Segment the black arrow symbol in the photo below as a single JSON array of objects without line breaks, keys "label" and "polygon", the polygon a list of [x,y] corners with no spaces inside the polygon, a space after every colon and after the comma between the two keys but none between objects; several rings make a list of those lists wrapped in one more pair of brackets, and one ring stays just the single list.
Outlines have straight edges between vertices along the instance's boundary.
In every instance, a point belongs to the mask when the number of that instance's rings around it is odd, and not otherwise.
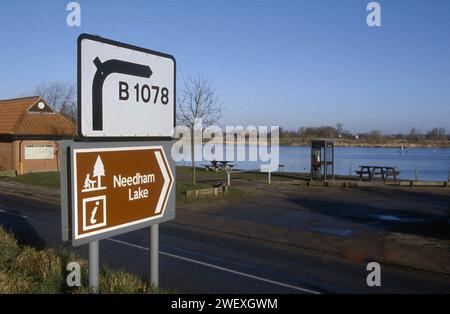
[{"label": "black arrow symbol", "polygon": [[102,63],[100,59],[97,56],[94,61],[93,61],[97,68],[93,81],[92,88],[92,112],[93,130],[98,131],[103,130],[103,85],[106,78],[113,73],[117,73],[141,77],[149,78],[153,73],[150,67],[145,65],[114,59],[108,60]]}]

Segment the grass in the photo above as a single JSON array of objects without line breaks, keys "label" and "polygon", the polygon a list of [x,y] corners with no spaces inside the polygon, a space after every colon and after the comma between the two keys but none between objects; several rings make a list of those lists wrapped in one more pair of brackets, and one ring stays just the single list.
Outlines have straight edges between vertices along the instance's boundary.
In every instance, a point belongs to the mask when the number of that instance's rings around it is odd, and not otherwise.
[{"label": "grass", "polygon": [[185,192],[190,190],[197,189],[210,188],[211,186],[210,184],[200,183],[196,183],[196,185],[194,187],[191,182],[185,182],[179,181],[177,182],[176,183],[176,197],[178,198],[184,196],[184,194]]},{"label": "grass", "polygon": [[[189,190],[198,189],[210,188],[216,183],[222,182],[223,183],[227,181],[226,173],[220,172],[206,171],[202,168],[197,168],[197,182],[195,186],[192,186],[191,179],[191,173],[192,169],[189,167],[177,167],[176,172],[176,198],[180,201],[185,201],[184,193]],[[7,180],[17,182],[23,184],[53,188],[59,188],[60,184],[60,173],[55,171],[53,172],[42,172],[30,173],[13,177],[4,178],[3,180]],[[242,173],[232,173],[231,178],[232,186],[228,191],[226,197],[231,198],[229,197],[237,198],[243,195],[236,186],[232,183],[236,181],[252,181],[267,182],[267,173],[253,172],[244,172]],[[301,174],[278,172],[271,175],[273,181],[283,181],[295,179],[304,179],[305,175]]]},{"label": "grass", "polygon": [[[244,180],[253,181],[268,182],[268,174],[264,172],[265,173],[259,172],[244,172],[242,173],[236,173],[231,175],[231,181],[236,180]],[[280,172],[271,173],[271,182],[278,181],[286,181],[293,180],[306,179],[305,174],[297,173]]]},{"label": "grass", "polygon": [[[31,247],[19,245],[17,241],[13,235],[0,226],[0,294],[10,293],[43,294],[83,294],[91,292],[88,286],[87,261],[71,252],[67,251],[60,252],[54,249],[50,249],[38,250]],[[154,289],[147,282],[132,274],[121,271],[116,271],[106,268],[102,268],[100,275],[100,282],[99,293],[162,293],[161,290]],[[69,273],[66,269],[69,262],[78,262],[81,268],[81,287],[69,287],[66,283],[66,278]]]},{"label": "grass", "polygon": [[[60,174],[56,171],[51,172],[40,172],[30,173],[13,177],[4,178],[4,180],[8,180],[24,184],[55,188],[59,188],[60,184]],[[221,182],[226,182],[226,174],[222,172],[205,171],[203,168],[197,168],[197,182],[195,188],[204,188],[211,187],[212,183]],[[181,193],[193,188],[191,181],[191,167],[177,167],[177,195],[179,190]],[[232,173],[231,177],[232,180],[237,179],[256,180],[261,181],[267,181],[267,173],[253,172],[245,172],[241,173]],[[305,174],[282,172],[275,173],[272,173],[272,180],[280,180],[280,181],[303,178]]]},{"label": "grass", "polygon": [[[225,182],[227,179],[227,175],[223,172],[207,171],[203,168],[196,168],[197,182],[204,183],[216,181],[220,181]],[[266,172],[251,171],[247,172],[232,172],[231,179],[240,179],[262,181],[267,181],[268,174]],[[304,179],[309,178],[309,173],[293,173],[281,171],[282,172],[277,171],[272,173],[271,176],[272,180],[278,180],[283,181],[295,179]],[[189,180],[192,172],[192,168],[188,167],[177,167],[177,178],[181,178],[183,181],[187,181],[187,177]]]},{"label": "grass", "polygon": [[9,177],[4,179],[7,180],[14,181],[19,183],[31,185],[41,186],[53,188],[60,188],[60,174],[56,170],[51,172],[41,172],[29,173],[13,177]]}]

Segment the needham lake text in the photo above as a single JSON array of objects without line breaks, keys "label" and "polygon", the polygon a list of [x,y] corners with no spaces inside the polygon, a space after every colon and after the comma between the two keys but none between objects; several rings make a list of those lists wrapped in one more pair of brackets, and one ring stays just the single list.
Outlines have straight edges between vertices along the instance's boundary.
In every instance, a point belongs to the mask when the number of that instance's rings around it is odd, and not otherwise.
[{"label": "needham lake text", "polygon": [[128,199],[131,201],[148,198],[149,194],[148,189],[139,187],[133,190],[131,186],[135,186],[144,184],[155,183],[155,174],[151,173],[149,174],[145,174],[141,175],[140,173],[137,173],[133,176],[128,176],[128,177],[120,175],[113,175],[113,188],[131,187],[128,190]]}]

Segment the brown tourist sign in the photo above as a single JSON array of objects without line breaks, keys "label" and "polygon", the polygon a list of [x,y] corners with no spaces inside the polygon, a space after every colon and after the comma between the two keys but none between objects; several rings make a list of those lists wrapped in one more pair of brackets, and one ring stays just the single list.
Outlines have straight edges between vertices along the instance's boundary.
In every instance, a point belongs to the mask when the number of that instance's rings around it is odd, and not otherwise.
[{"label": "brown tourist sign", "polygon": [[105,238],[137,229],[136,226],[142,227],[151,225],[156,220],[164,217],[174,182],[174,177],[163,147],[155,145],[149,146],[111,147],[72,147],[70,151],[72,183],[71,190],[71,237],[74,242],[78,242],[83,239],[96,239]]}]

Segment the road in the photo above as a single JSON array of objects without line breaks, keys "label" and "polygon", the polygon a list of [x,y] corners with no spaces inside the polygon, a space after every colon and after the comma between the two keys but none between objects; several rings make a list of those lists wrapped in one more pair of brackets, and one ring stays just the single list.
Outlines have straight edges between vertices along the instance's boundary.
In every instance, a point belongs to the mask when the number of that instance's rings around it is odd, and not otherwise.
[{"label": "road", "polygon": [[[446,275],[403,268],[386,265],[382,265],[382,287],[367,287],[366,282],[367,271],[364,264],[352,263],[324,254],[237,236],[180,225],[175,221],[160,225],[160,287],[179,293],[365,293],[450,292],[450,278]],[[14,231],[23,243],[39,246],[65,247],[70,248],[69,244],[61,242],[59,206],[8,194],[0,193],[0,224]],[[143,277],[148,277],[148,262],[149,230],[141,230],[100,242],[101,264],[132,272]],[[87,256],[87,246],[74,249],[83,256]]]}]

